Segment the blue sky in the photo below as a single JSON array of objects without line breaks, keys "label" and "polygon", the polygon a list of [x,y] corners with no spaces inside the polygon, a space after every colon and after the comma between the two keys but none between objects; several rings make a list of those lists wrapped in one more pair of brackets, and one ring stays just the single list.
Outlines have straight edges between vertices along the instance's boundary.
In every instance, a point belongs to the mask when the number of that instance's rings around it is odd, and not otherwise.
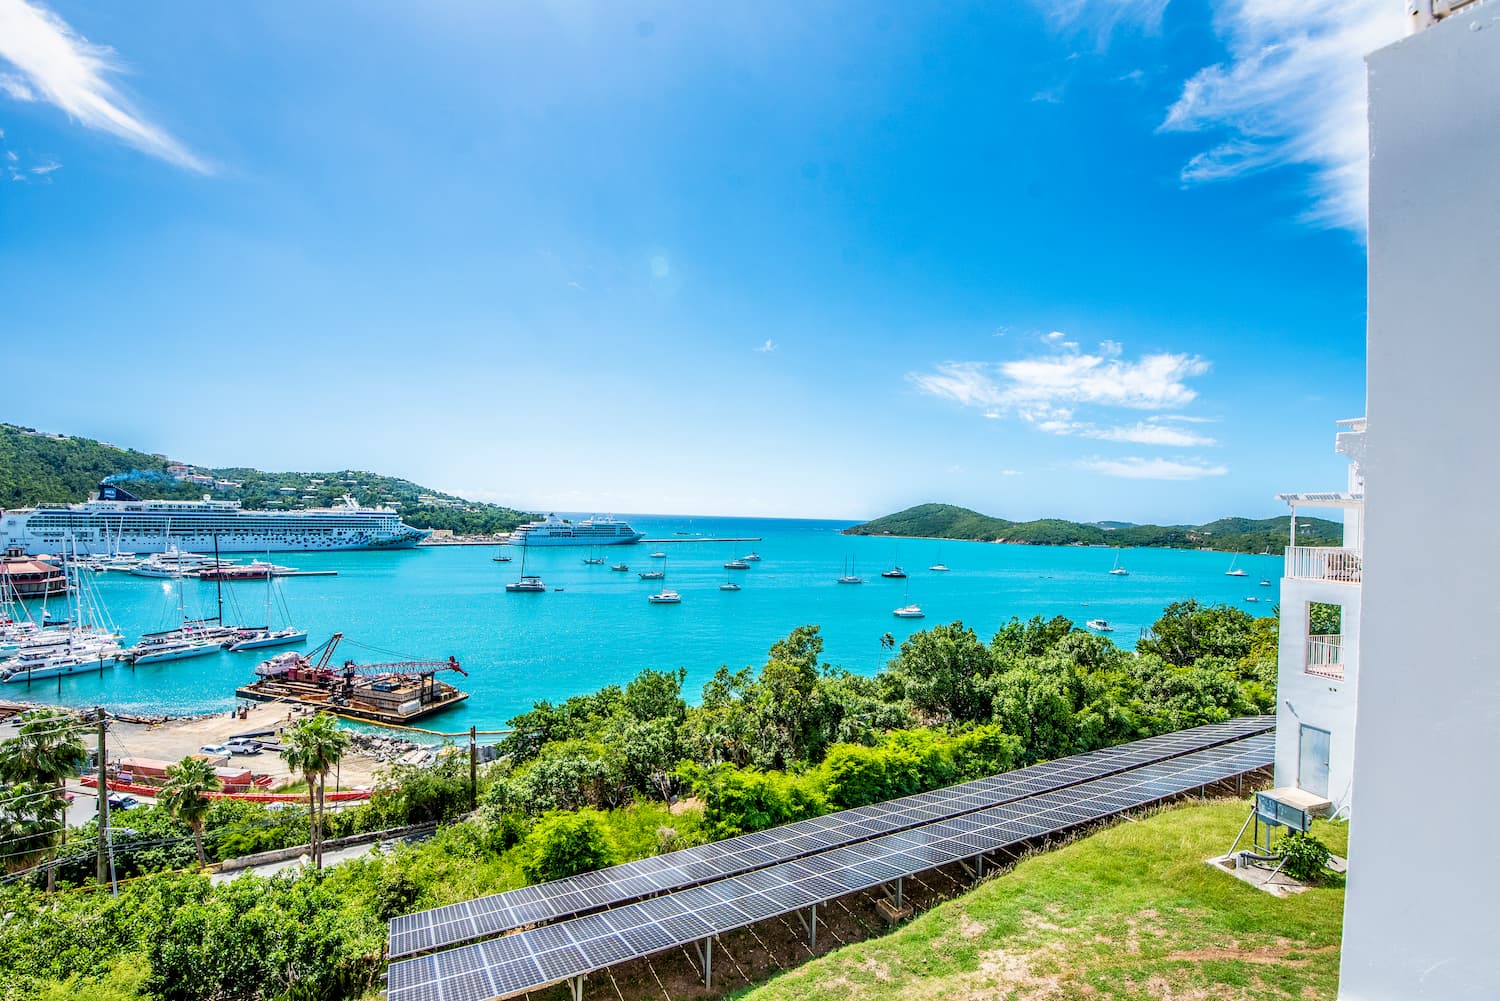
[{"label": "blue sky", "polygon": [[546,509],[864,517],[935,499],[1005,516],[1176,521],[1281,513],[1274,492],[1341,486],[1332,422],[1364,411],[1363,53],[1400,35],[1400,3],[1342,0],[1312,13],[1288,3],[811,4],[86,4],[0,1],[0,297],[10,390],[1,420],[104,438],[204,464],[316,469],[367,467],[482,499]]}]

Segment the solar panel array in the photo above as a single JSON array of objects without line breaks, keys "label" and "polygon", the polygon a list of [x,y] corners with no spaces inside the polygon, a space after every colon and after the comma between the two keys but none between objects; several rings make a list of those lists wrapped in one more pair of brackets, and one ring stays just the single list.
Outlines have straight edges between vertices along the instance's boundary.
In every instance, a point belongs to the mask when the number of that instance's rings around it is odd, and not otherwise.
[{"label": "solar panel array", "polygon": [[985,810],[847,846],[642,901],[464,947],[392,963],[388,973],[387,1001],[473,1001],[507,997],[714,936],[927,870],[1089,823],[1269,765],[1273,761],[1274,735],[1265,734]]},{"label": "solar panel array", "polygon": [[1061,759],[933,791],[814,818],[571,877],[396,918],[390,924],[390,958],[399,958],[497,935],[510,930],[569,917],[730,876],[1076,784],[1268,731],[1274,727],[1274,717],[1243,717]]}]

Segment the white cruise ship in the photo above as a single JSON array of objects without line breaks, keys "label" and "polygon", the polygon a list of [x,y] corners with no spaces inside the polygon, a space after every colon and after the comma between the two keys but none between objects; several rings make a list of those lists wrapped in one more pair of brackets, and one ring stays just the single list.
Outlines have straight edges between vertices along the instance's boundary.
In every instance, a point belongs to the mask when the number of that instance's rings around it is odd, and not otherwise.
[{"label": "white cruise ship", "polygon": [[627,544],[635,543],[643,537],[643,533],[636,531],[626,522],[610,517],[596,517],[573,522],[550,514],[544,520],[521,525],[509,537],[508,544],[512,546],[538,547],[547,546],[585,546]]},{"label": "white cruise ship", "polygon": [[362,507],[347,495],[339,507],[284,511],[245,510],[239,502],[204,499],[200,501],[142,500],[117,486],[102,483],[97,494],[85,503],[8,510],[0,514],[0,544],[23,547],[30,554],[56,553],[75,548],[79,556],[163,552],[170,550],[205,552],[248,552],[410,548],[422,541],[430,532],[404,525],[394,509]]}]

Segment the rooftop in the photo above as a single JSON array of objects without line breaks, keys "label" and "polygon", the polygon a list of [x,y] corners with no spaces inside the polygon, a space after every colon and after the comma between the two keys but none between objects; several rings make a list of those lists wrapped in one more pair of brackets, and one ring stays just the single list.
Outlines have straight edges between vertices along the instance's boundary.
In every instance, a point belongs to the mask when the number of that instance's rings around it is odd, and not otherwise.
[{"label": "rooftop", "polygon": [[1341,508],[1343,509],[1362,508],[1365,495],[1346,492],[1307,492],[1305,493],[1289,493],[1275,495],[1277,499],[1293,506]]}]

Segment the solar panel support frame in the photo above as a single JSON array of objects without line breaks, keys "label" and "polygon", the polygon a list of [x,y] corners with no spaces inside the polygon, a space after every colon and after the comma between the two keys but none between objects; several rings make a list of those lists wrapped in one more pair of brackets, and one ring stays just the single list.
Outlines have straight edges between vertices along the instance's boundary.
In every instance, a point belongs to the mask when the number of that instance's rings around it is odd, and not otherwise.
[{"label": "solar panel support frame", "polygon": [[808,934],[808,944],[811,951],[815,952],[817,945],[817,929],[818,925],[817,910],[818,905],[814,904],[807,908],[807,912],[805,917],[800,909],[794,912]]},{"label": "solar panel support frame", "polygon": [[702,964],[702,976],[705,987],[712,989],[712,953],[713,937],[708,937],[695,944],[695,949]]}]

